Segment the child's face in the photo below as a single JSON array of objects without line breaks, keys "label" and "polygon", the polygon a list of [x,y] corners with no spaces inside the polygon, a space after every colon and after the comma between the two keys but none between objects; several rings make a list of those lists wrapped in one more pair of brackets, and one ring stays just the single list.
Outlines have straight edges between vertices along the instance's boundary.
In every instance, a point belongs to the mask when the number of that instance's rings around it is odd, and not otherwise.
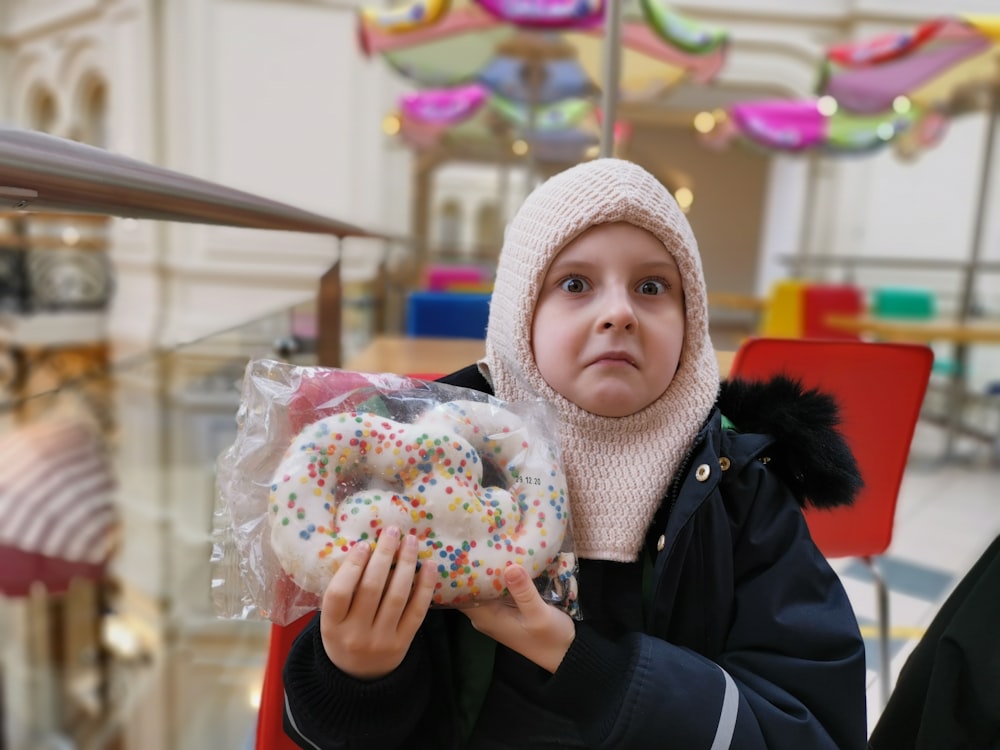
[{"label": "child's face", "polygon": [[583,409],[602,416],[626,416],[640,411],[662,395],[672,380],[678,366],[684,334],[685,318],[680,272],[664,245],[652,234],[627,222],[593,226],[570,242],[556,255],[543,281],[532,324],[532,350],[541,375],[552,388]]}]

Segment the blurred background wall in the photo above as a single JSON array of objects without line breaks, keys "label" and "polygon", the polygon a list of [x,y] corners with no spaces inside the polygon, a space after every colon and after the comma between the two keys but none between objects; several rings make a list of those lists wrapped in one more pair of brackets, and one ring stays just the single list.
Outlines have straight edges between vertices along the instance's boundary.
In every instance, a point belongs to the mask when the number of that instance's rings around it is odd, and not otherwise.
[{"label": "blurred background wall", "polygon": [[[74,139],[382,231],[396,238],[394,252],[405,254],[413,239],[417,187],[428,192],[430,240],[470,256],[496,250],[502,227],[532,182],[517,168],[502,181],[497,166],[451,161],[421,179],[419,158],[383,131],[383,120],[407,85],[378,59],[365,59],[357,48],[354,6],[342,0],[0,0],[0,121]],[[676,9],[731,31],[731,56],[714,84],[683,84],[661,100],[622,107],[635,128],[625,155],[644,164],[673,189],[684,185],[694,194],[689,217],[700,243],[710,289],[758,296],[790,271],[792,258],[854,256],[964,260],[968,255],[986,117],[974,114],[955,121],[941,145],[909,162],[888,151],[855,159],[786,156],[733,147],[722,152],[702,147],[691,124],[695,114],[761,95],[802,96],[812,93],[823,48],[831,42],[899,29],[954,10],[946,0],[754,0],[674,2]],[[121,446],[121,503],[131,539],[114,565],[126,589],[122,606],[147,633],[157,666],[136,689],[119,747],[173,748],[238,747],[252,726],[266,629],[215,622],[203,564],[212,507],[206,460],[224,447],[236,405],[231,398],[201,397],[212,371],[193,360],[165,391],[161,373],[139,371],[119,380],[115,400],[119,424],[146,439]],[[342,250],[345,282],[370,281],[387,250],[385,241],[347,240],[341,249],[328,238],[217,227],[114,220],[107,228],[116,292],[103,332],[120,347],[140,349],[191,341],[313,297],[317,280]],[[936,288],[947,306],[957,300],[958,274],[856,268],[851,279],[866,284],[912,282]],[[19,719],[32,713],[32,696],[8,692],[7,720],[15,750],[27,730]],[[11,644],[24,641],[28,604],[7,608]],[[985,225],[987,260],[1000,260],[1000,223],[991,212]],[[997,276],[987,275],[978,287],[982,305],[998,305]],[[6,651],[8,682],[31,674],[24,659]],[[833,280],[846,276],[850,264],[831,263],[820,273]],[[176,469],[165,478],[156,473],[165,452],[176,457]],[[968,0],[963,11],[995,11],[990,0]],[[147,405],[164,400],[172,405],[166,422]],[[247,657],[233,657],[232,642],[245,639]]]}]

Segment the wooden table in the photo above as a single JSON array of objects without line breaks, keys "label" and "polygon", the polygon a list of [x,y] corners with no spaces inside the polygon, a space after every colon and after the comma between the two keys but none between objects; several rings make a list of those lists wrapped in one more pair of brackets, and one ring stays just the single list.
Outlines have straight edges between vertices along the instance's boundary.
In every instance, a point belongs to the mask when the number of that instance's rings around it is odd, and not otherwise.
[{"label": "wooden table", "polygon": [[762,312],[767,303],[767,299],[753,295],[731,292],[709,291],[707,295],[708,306],[755,313]]},{"label": "wooden table", "polygon": [[863,316],[829,315],[826,320],[831,327],[884,341],[931,344],[937,342],[954,344],[955,369],[951,375],[946,400],[946,413],[938,419],[946,425],[945,459],[950,459],[954,454],[954,443],[959,433],[969,434],[992,441],[995,436],[984,436],[966,426],[963,420],[964,410],[969,396],[967,378],[970,345],[1000,345],[1000,319],[974,319],[965,321],[943,318],[917,320]]},{"label": "wooden table", "polygon": [[716,357],[718,362],[721,379],[726,379],[728,376],[731,368],[732,362],[735,356],[735,351],[720,350],[716,350]]},{"label": "wooden table", "polygon": [[[375,337],[367,347],[345,363],[344,369],[360,372],[390,372],[402,374],[414,373],[425,374],[446,374],[474,363],[484,356],[485,341],[478,339],[411,337],[400,335],[381,335]],[[722,378],[728,374],[734,351],[716,351]]]},{"label": "wooden table", "polygon": [[859,334],[866,334],[883,341],[930,343],[940,341],[958,344],[1000,344],[1000,320],[990,320],[978,319],[962,322],[951,319],[939,318],[923,320],[893,319],[869,316],[831,315],[826,318],[827,324],[838,329]]},{"label": "wooden table", "polygon": [[345,363],[345,369],[360,372],[389,372],[403,374],[447,374],[474,363],[485,355],[485,342],[481,339],[410,337],[402,335],[381,335],[375,337],[368,346]]}]

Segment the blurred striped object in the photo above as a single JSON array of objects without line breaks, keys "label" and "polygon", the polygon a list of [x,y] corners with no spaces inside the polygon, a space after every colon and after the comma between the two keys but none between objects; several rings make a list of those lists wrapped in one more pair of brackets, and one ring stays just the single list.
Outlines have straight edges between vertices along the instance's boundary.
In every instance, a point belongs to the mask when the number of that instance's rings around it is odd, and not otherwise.
[{"label": "blurred striped object", "polygon": [[104,567],[114,550],[118,533],[118,516],[114,500],[116,484],[112,467],[100,436],[86,422],[65,418],[49,418],[42,421],[17,427],[0,436],[0,591],[10,596],[23,596],[34,581],[41,581],[51,593],[64,591],[73,578],[97,579],[103,575]]}]

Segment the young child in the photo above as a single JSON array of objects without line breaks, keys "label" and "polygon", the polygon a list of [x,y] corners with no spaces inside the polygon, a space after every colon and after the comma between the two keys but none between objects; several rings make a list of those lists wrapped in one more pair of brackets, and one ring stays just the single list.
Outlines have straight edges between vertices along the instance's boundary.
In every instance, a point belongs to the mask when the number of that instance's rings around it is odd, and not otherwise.
[{"label": "young child", "polygon": [[483,361],[444,379],[510,401],[542,398],[554,406],[569,490],[582,615],[578,622],[542,600],[523,568],[511,565],[504,577],[512,601],[496,600],[465,610],[430,609],[431,565],[416,571],[416,541],[386,530],[373,550],[358,544],[326,589],[321,611],[295,643],[284,669],[286,731],[302,748],[512,748],[767,748],[852,749],[866,745],[865,658],[857,622],[841,584],[810,538],[799,506],[849,503],[860,484],[853,458],[836,430],[836,405],[824,394],[803,391],[790,381],[722,383],[708,329],[706,290],[695,239],[682,212],[666,189],[648,172],[624,160],[603,159],[581,164],[549,179],[528,197],[508,228],[498,267]]}]

